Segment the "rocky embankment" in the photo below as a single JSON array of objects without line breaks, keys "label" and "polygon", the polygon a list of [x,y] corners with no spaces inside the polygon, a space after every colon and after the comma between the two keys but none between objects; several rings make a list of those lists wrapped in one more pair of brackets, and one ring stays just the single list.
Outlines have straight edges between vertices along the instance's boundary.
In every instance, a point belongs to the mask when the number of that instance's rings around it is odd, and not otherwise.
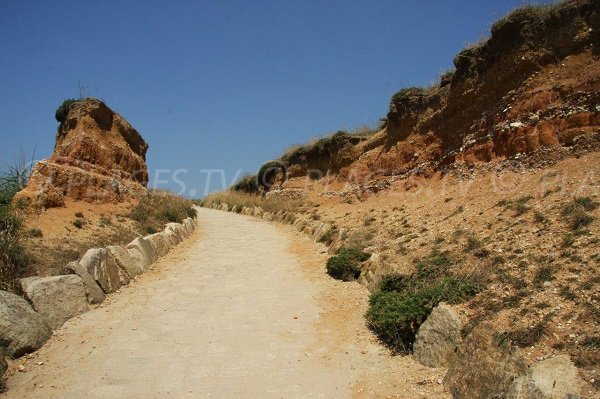
[{"label": "rocky embankment", "polygon": [[[428,88],[410,87],[402,89],[391,98],[388,112],[381,129],[370,136],[356,136],[340,132],[307,145],[290,149],[279,161],[287,166],[289,178],[306,177],[314,181],[326,176],[343,181],[362,181],[376,192],[387,187],[375,187],[380,176],[411,176],[430,177],[436,173],[497,161],[517,159],[551,149],[556,153],[544,155],[546,166],[556,157],[561,157],[561,150],[585,140],[600,129],[600,64],[597,59],[600,27],[600,3],[593,0],[571,0],[547,6],[526,6],[492,24],[490,38],[465,49],[454,58],[454,68],[441,76],[438,83]],[[598,149],[597,137],[591,145]]]},{"label": "rocky embankment", "polygon": [[164,256],[175,246],[191,235],[196,227],[196,220],[188,218],[181,223],[168,223],[162,232],[136,238],[130,244],[123,246],[114,245],[103,248],[91,248],[78,261],[68,264],[65,269],[72,274],[47,277],[30,277],[21,279],[21,287],[26,299],[10,292],[0,291],[0,375],[7,370],[6,357],[16,358],[39,349],[50,337],[53,331],[60,328],[66,321],[89,310],[93,306],[101,304],[109,294],[114,293],[151,267],[159,258]]}]

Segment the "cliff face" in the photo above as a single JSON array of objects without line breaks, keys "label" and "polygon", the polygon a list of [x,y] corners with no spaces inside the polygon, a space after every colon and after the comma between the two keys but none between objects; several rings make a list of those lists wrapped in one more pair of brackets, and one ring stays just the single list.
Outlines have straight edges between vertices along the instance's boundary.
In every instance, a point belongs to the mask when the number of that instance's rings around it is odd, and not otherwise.
[{"label": "cliff face", "polygon": [[65,118],[58,129],[54,151],[51,157],[35,165],[28,185],[16,198],[26,199],[39,206],[47,208],[64,205],[64,198],[100,203],[119,202],[144,192],[148,181],[148,175],[145,157],[148,145],[137,131],[123,118],[97,99],[85,99],[71,104]]},{"label": "cliff face", "polygon": [[600,2],[592,0],[574,0],[550,6],[524,7],[493,24],[489,40],[461,51],[454,59],[455,70],[445,74],[433,88],[404,88],[392,98],[385,128],[367,140],[347,140],[342,148],[333,138],[317,151],[312,150],[302,156],[283,158],[289,163],[292,177],[299,175],[313,166],[327,174],[335,174],[343,178],[352,175],[399,175],[410,173],[428,175],[452,165],[485,163],[532,154],[541,149],[559,149],[571,146],[582,136],[598,148],[600,122]]}]

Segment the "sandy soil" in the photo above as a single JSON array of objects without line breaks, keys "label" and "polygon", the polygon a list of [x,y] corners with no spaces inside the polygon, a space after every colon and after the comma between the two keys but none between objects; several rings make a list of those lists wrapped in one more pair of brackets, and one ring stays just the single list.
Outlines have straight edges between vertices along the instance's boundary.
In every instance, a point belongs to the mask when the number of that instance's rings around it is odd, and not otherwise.
[{"label": "sandy soil", "polygon": [[228,398],[450,398],[440,383],[444,370],[425,369],[408,357],[393,357],[377,341],[365,325],[363,317],[369,293],[360,284],[334,281],[324,273],[325,249],[287,228],[237,214],[201,209],[199,217],[200,227],[193,237],[161,260],[148,272],[99,307],[66,323],[40,351],[12,365],[4,398],[194,398],[205,397]]}]

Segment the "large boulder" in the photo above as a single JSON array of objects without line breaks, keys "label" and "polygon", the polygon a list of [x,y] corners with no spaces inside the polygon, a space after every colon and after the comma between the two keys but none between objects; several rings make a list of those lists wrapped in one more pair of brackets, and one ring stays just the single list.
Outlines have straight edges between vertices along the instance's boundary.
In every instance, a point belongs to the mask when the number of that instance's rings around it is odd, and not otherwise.
[{"label": "large boulder", "polygon": [[183,222],[184,227],[185,227],[188,232],[188,235],[190,235],[194,232],[196,227],[196,223],[193,218],[186,218]]},{"label": "large boulder", "polygon": [[107,263],[110,268],[117,268],[130,279],[132,279],[136,276],[144,272],[147,266],[145,257],[138,256],[133,258],[132,252],[136,255],[137,251],[132,251],[131,251],[121,246],[109,246],[106,248],[107,254]]},{"label": "large boulder", "polygon": [[333,255],[343,246],[345,237],[346,237],[347,232],[345,228],[340,228],[336,234],[334,234],[333,239],[329,247],[328,252],[329,255]]},{"label": "large boulder", "polygon": [[450,391],[454,398],[466,399],[497,398],[505,397],[515,380],[527,372],[527,364],[517,348],[513,347],[509,339],[495,329],[491,323],[482,323],[473,330],[459,347],[444,379],[444,384]]},{"label": "large boulder", "polygon": [[461,330],[463,326],[462,321],[458,313],[445,303],[440,303],[432,312],[418,330],[413,350],[413,357],[422,364],[429,367],[447,367],[450,363],[461,340]]},{"label": "large boulder", "polygon": [[94,278],[106,294],[116,291],[123,285],[128,283],[129,277],[117,267],[115,263],[111,262],[107,262],[107,250],[104,248],[94,248],[87,251],[79,261],[79,262]]},{"label": "large boulder", "polygon": [[19,357],[26,353],[31,352],[38,349],[51,337],[52,331],[42,316],[33,310],[29,303],[24,299],[14,294],[4,291],[0,291],[0,346],[3,346],[8,354],[13,357]]},{"label": "large boulder", "polygon": [[93,276],[89,273],[85,267],[81,265],[78,261],[69,263],[66,267],[66,270],[79,276],[83,281],[86,293],[87,299],[90,304],[98,304],[103,302],[106,296],[103,291],[97,283]]},{"label": "large boulder", "polygon": [[97,203],[118,202],[143,195],[148,181],[148,175],[145,158],[148,145],[141,136],[125,119],[110,109],[100,100],[89,98],[68,105],[61,116],[54,151],[50,159],[39,162],[33,168],[27,187],[15,197],[29,200],[38,206],[49,207],[63,206],[66,198]]},{"label": "large boulder", "polygon": [[83,279],[74,274],[66,275],[47,277],[32,277],[21,279],[21,286],[23,291],[37,312],[43,316],[49,326],[54,329],[61,327],[68,319],[83,313],[89,310]]},{"label": "large boulder", "polygon": [[178,223],[167,223],[165,229],[167,231],[171,231],[175,234],[177,235],[178,243],[182,242],[186,237],[187,239],[187,234],[182,224]]},{"label": "large boulder", "polygon": [[578,376],[577,368],[573,364],[568,355],[560,355],[535,363],[527,372],[527,374],[516,379],[507,395],[507,399],[554,399],[575,398],[579,397],[582,383]]},{"label": "large boulder", "polygon": [[129,244],[128,244],[127,248],[132,256],[137,252],[143,256],[146,259],[144,271],[152,264],[158,260],[158,253],[151,243],[147,240],[142,237],[138,237]]},{"label": "large boulder", "polygon": [[321,242],[323,241],[334,232],[334,228],[331,224],[327,223],[323,223],[318,226],[313,235],[313,240],[316,242]]},{"label": "large boulder", "polygon": [[162,233],[157,233],[144,237],[150,243],[157,253],[159,257],[163,257],[169,252],[170,248],[170,244]]},{"label": "large boulder", "polygon": [[175,232],[171,230],[166,229],[160,233],[164,238],[167,243],[171,248],[177,245],[180,241],[178,236]]}]

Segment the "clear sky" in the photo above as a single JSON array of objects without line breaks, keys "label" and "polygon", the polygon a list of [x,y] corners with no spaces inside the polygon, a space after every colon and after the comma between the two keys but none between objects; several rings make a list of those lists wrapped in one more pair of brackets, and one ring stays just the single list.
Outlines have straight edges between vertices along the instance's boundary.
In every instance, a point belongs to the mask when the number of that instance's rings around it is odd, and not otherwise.
[{"label": "clear sky", "polygon": [[[36,147],[36,157],[47,158],[52,152],[57,124],[53,113],[65,98],[79,96],[78,81],[85,89],[85,95],[99,97],[133,124],[150,144],[147,160],[152,184],[182,192],[178,179],[185,182],[184,194],[203,195],[208,169],[224,169],[227,186],[239,170],[254,173],[264,161],[278,157],[286,147],[340,129],[350,129],[366,123],[373,125],[386,114],[390,96],[404,86],[425,85],[437,80],[441,72],[451,67],[454,55],[469,43],[487,36],[492,23],[516,7],[523,5],[523,0],[285,1],[109,1],[0,0],[0,167],[11,163],[22,153],[29,156]],[[221,188],[220,176],[213,175],[211,189]]]}]

